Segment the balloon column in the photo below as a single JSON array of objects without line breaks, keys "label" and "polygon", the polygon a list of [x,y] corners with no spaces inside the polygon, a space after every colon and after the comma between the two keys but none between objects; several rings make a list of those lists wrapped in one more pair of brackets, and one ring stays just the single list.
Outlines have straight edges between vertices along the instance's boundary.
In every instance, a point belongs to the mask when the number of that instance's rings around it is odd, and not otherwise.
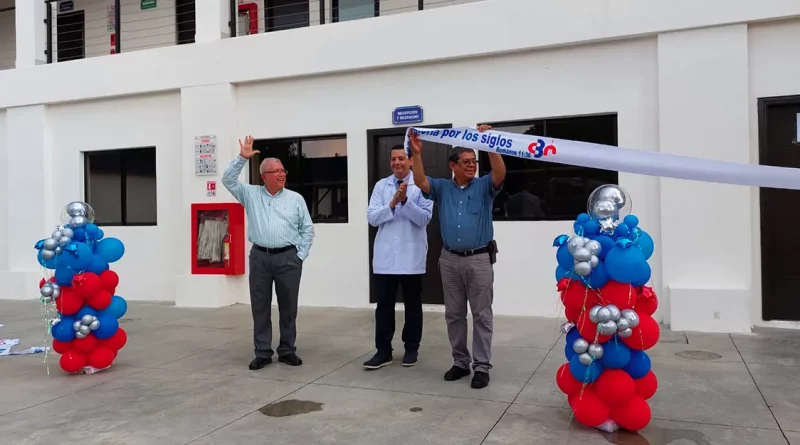
[{"label": "balloon column", "polygon": [[647,401],[657,390],[657,380],[646,351],[656,344],[660,336],[659,326],[652,316],[657,307],[657,298],[652,288],[645,285],[650,281],[651,269],[647,262],[654,250],[653,239],[640,228],[638,218],[630,212],[631,198],[616,185],[604,185],[592,192],[588,204],[588,213],[579,215],[573,226],[576,235],[560,235],[554,242],[558,264],[556,271],[557,286],[569,322],[562,328],[566,333],[565,355],[568,361],[557,371],[556,380],[558,387],[566,394],[575,419],[583,425],[611,432],[621,428],[635,432],[648,425],[651,419],[651,411]]},{"label": "balloon column", "polygon": [[45,276],[39,283],[41,297],[46,321],[53,338],[52,349],[61,354],[60,365],[65,372],[74,373],[83,370],[100,370],[109,367],[127,340],[126,332],[119,327],[119,320],[127,310],[127,302],[115,293],[119,280],[118,275],[109,268],[109,264],[118,261],[124,255],[124,244],[117,238],[104,238],[104,233],[94,222],[94,210],[85,202],[71,202],[62,212],[62,225],[56,228],[50,237],[37,242],[35,247],[38,251],[38,261],[46,270]]}]

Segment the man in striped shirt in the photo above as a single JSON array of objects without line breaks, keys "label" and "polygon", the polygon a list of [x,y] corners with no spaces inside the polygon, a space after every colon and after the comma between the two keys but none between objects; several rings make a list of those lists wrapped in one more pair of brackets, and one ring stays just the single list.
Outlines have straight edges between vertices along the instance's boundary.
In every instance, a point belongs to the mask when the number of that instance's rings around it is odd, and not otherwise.
[{"label": "man in striped shirt", "polygon": [[250,370],[260,369],[272,362],[272,327],[271,318],[272,288],[274,283],[278,301],[280,340],[277,351],[279,361],[294,366],[302,365],[302,361],[296,354],[296,318],[303,261],[307,258],[314,236],[312,221],[303,196],[285,188],[287,172],[279,159],[267,158],[261,164],[259,169],[264,186],[242,184],[237,179],[248,160],[261,152],[253,149],[253,138],[248,135],[243,143],[240,139],[240,154],[229,166],[223,174],[222,183],[246,209],[248,238],[253,244],[249,257],[250,274],[249,279],[251,305],[254,324],[254,341],[255,357],[248,366]]}]

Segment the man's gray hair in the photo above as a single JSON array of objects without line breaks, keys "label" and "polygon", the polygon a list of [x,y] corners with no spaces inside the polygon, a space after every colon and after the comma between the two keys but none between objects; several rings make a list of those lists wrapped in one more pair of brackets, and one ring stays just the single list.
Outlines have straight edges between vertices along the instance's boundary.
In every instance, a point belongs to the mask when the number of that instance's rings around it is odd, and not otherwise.
[{"label": "man's gray hair", "polygon": [[271,157],[263,160],[260,166],[259,170],[260,174],[264,174],[266,164],[273,162],[281,163],[282,164],[280,160],[277,158]]}]

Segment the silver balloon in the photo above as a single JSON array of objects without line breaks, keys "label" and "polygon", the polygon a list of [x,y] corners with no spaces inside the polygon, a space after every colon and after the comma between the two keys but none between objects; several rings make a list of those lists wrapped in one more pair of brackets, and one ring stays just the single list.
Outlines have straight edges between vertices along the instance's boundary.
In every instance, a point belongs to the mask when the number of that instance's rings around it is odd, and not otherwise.
[{"label": "silver balloon", "polygon": [[629,321],[625,318],[620,318],[617,322],[618,331],[622,331],[630,328]]},{"label": "silver balloon", "polygon": [[52,259],[56,257],[56,253],[54,250],[42,249],[41,252],[42,259],[46,261]]},{"label": "silver balloon", "polygon": [[80,216],[84,216],[84,217],[88,216],[88,205],[82,202],[77,201],[69,203],[66,207],[66,213],[71,217]]},{"label": "silver balloon", "polygon": [[639,316],[634,310],[630,309],[626,309],[621,312],[621,317],[627,320],[630,327],[633,328],[637,327],[639,324]]},{"label": "silver balloon", "polygon": [[89,327],[90,326],[82,325],[79,330],[78,332],[85,335],[88,335],[91,331]]},{"label": "silver balloon", "polygon": [[579,247],[581,248],[576,249],[574,253],[573,254],[574,259],[579,262],[588,262],[591,258],[592,255],[589,250],[584,247]]},{"label": "silver balloon", "polygon": [[90,330],[94,331],[100,328],[100,321],[98,320],[93,320],[89,325]]},{"label": "silver balloon", "polygon": [[612,304],[604,306],[610,311],[611,315],[610,319],[616,321],[620,319],[621,315],[621,313],[618,307]]},{"label": "silver balloon", "polygon": [[55,318],[50,322],[51,326],[54,326],[62,321],[61,320],[60,318]]},{"label": "silver balloon", "polygon": [[574,272],[580,276],[584,277],[589,275],[591,273],[592,269],[590,263],[586,262],[579,262],[575,264],[574,268]]},{"label": "silver balloon", "polygon": [[584,247],[585,243],[585,239],[580,236],[573,236],[569,238],[567,244],[569,252],[574,255],[575,251],[579,248]]},{"label": "silver balloon", "polygon": [[599,220],[614,219],[618,219],[618,210],[616,206],[613,201],[607,200],[602,200],[594,203],[592,206],[590,215],[591,215],[593,219]]},{"label": "silver balloon", "polygon": [[92,315],[88,314],[86,314],[80,319],[81,323],[85,325],[89,325],[94,320]]},{"label": "silver balloon", "polygon": [[63,236],[59,239],[58,244],[60,247],[64,247],[71,242],[71,238],[64,236]]},{"label": "silver balloon", "polygon": [[589,345],[588,341],[582,338],[577,338],[574,342],[572,346],[574,352],[580,354],[588,351]]},{"label": "silver balloon", "polygon": [[612,335],[617,331],[617,327],[616,323],[612,319],[607,321],[601,321],[598,325],[598,332],[603,335]]},{"label": "silver balloon", "polygon": [[52,297],[53,295],[53,291],[54,291],[51,285],[49,284],[45,284],[40,290],[42,297]]},{"label": "silver balloon", "polygon": [[80,332],[76,332],[75,337],[79,339],[83,339],[87,337],[88,335],[89,334],[85,334],[79,331]]},{"label": "silver balloon", "polygon": [[80,329],[82,325],[80,321],[75,321],[73,324],[73,330],[76,332],[78,332]]},{"label": "silver balloon", "polygon": [[595,343],[592,344],[588,346],[588,354],[595,359],[602,359],[604,354],[604,349],[602,345]]},{"label": "silver balloon", "polygon": [[607,307],[602,307],[602,308],[598,310],[597,317],[600,323],[601,322],[605,322],[611,320],[611,314],[612,316],[610,309]]},{"label": "silver balloon", "polygon": [[60,286],[56,283],[51,283],[50,285],[53,290],[52,297],[54,299],[58,299],[61,295],[61,290]]},{"label": "silver balloon", "polygon": [[73,238],[74,236],[74,232],[70,227],[66,226],[60,229],[61,231],[62,236],[67,236],[65,237]]},{"label": "silver balloon", "polygon": [[54,252],[56,255],[60,255],[63,251],[63,247],[59,246],[60,247],[56,247],[56,250],[55,248]]},{"label": "silver balloon", "polygon": [[618,332],[619,337],[624,338],[630,337],[632,335],[632,331],[629,327],[628,329],[622,330]]},{"label": "silver balloon", "polygon": [[59,229],[52,233],[51,238],[55,239],[59,239],[63,236],[65,236],[61,230]]},{"label": "silver balloon", "polygon": [[597,188],[592,194],[597,201],[606,200],[612,201],[618,209],[623,209],[628,203],[629,199],[627,194],[617,185],[608,184]]},{"label": "silver balloon", "polygon": [[43,249],[46,250],[54,250],[57,246],[58,248],[58,240],[57,240],[53,238],[49,238],[43,241]]},{"label": "silver balloon", "polygon": [[597,267],[599,264],[599,259],[597,256],[593,255],[590,258],[589,263],[593,269]]},{"label": "silver balloon", "polygon": [[598,255],[602,251],[602,247],[601,245],[598,241],[594,240],[589,240],[585,245],[584,247],[590,251],[591,255]]},{"label": "silver balloon", "polygon": [[578,356],[579,361],[582,365],[587,366],[591,365],[593,361],[592,357],[587,353],[583,353]]},{"label": "silver balloon", "polygon": [[600,321],[598,317],[598,313],[601,308],[602,310],[602,306],[598,305],[597,305],[593,307],[592,307],[589,312],[589,318],[592,323],[597,323]]},{"label": "silver balloon", "polygon": [[73,229],[77,228],[81,228],[85,226],[88,222],[85,216],[74,216],[70,219],[69,224]]},{"label": "silver balloon", "polygon": [[43,303],[49,303],[53,301],[52,297],[41,297],[40,300]]},{"label": "silver balloon", "polygon": [[[595,189],[591,194],[587,202],[587,210],[591,217],[600,221],[602,226],[603,221],[599,220],[610,219],[616,221],[631,213],[632,207],[632,201],[629,194],[617,185],[611,184],[606,184]],[[603,201],[611,202],[616,211],[612,212],[607,204],[600,206],[605,217],[601,217],[593,212],[597,203]],[[607,221],[605,228],[610,229],[613,233],[613,226],[607,226],[611,221]]]}]

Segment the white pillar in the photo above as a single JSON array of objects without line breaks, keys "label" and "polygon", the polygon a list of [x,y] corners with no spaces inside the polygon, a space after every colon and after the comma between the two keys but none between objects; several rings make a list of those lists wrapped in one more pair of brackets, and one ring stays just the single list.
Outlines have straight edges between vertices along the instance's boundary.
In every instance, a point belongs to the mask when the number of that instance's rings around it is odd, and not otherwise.
[{"label": "white pillar", "polygon": [[16,68],[24,68],[46,63],[46,26],[44,22],[46,18],[46,11],[51,5],[44,2],[45,1],[17,1],[15,5],[16,43]]},{"label": "white pillar", "polygon": [[[748,187],[661,178],[661,243],[664,289],[668,296],[669,319],[672,329],[714,332],[749,332],[752,324],[750,305],[753,297],[751,199],[756,190]],[[665,153],[743,163],[750,163],[748,48],[747,24],[662,34],[658,38],[659,124],[659,149]]]},{"label": "white pillar", "polygon": [[196,29],[195,42],[198,43],[216,41],[230,36],[230,29],[229,25],[230,13],[230,5],[228,0],[196,0],[195,7],[195,13]]}]

